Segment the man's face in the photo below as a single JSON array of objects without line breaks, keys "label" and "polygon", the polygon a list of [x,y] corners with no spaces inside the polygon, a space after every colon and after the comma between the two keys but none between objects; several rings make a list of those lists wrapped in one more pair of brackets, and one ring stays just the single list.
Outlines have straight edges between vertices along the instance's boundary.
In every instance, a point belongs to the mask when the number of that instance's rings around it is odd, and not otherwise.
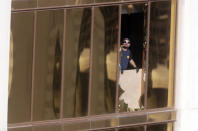
[{"label": "man's face", "polygon": [[131,44],[129,40],[124,40],[123,44],[123,48],[129,48]]}]

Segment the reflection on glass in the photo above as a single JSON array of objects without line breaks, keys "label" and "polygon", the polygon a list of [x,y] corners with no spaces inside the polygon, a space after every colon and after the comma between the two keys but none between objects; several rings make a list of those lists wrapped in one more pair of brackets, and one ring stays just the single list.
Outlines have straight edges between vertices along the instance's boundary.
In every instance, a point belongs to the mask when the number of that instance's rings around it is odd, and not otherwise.
[{"label": "reflection on glass", "polygon": [[43,126],[37,127],[33,127],[33,131],[61,131],[61,126],[59,125],[52,125],[48,126]]},{"label": "reflection on glass", "polygon": [[115,96],[116,92],[117,62],[117,57],[118,25],[118,7],[116,6],[113,6],[109,7],[101,7],[95,8],[94,29],[94,34],[93,55],[92,62],[93,60],[92,82],[92,86],[91,107],[91,114],[96,114],[111,113],[115,111]]},{"label": "reflection on glass", "polygon": [[32,128],[14,128],[12,129],[8,129],[8,131],[32,131]]},{"label": "reflection on glass", "polygon": [[15,9],[19,9],[32,8],[36,8],[37,6],[37,0],[12,0],[12,7],[10,8]]},{"label": "reflection on glass", "polygon": [[[170,51],[170,21],[171,5],[171,1],[163,1],[161,2],[152,2],[151,5],[151,13],[150,32],[150,36],[149,57],[149,65],[148,78],[149,76],[148,85],[148,98],[147,102],[148,104],[148,108],[155,108],[166,107],[168,103],[168,94],[169,90],[173,90],[169,88],[169,65],[169,59],[170,55],[174,55],[169,53]],[[172,101],[173,98],[169,98]]]},{"label": "reflection on glass", "polygon": [[60,98],[61,82],[61,78],[62,56],[62,51],[63,31],[64,11],[62,10],[53,10],[51,11],[39,11],[37,15],[37,35],[35,51],[35,64],[34,91],[34,102],[33,119],[36,120],[42,120],[59,118],[60,108]]},{"label": "reflection on glass", "polygon": [[66,0],[66,5],[79,5],[84,4],[93,3],[95,1],[93,0]]},{"label": "reflection on glass", "polygon": [[145,4],[130,4],[128,5],[124,5],[122,8],[122,13],[121,38],[122,40],[120,44],[120,65],[119,86],[119,110],[120,112],[133,111],[140,110],[138,109],[144,108],[144,84],[142,76],[144,69],[141,68],[144,67],[143,55],[145,55],[143,49],[144,40],[146,37],[146,8]]},{"label": "reflection on glass", "polygon": [[119,131],[144,131],[144,127],[143,126],[141,127],[131,127],[127,128],[119,129]]},{"label": "reflection on glass", "polygon": [[[101,131],[111,131],[117,131],[114,129],[105,129],[107,130],[103,130]],[[101,129],[97,130],[94,131],[100,131]]]},{"label": "reflection on glass", "polygon": [[64,75],[64,104],[63,111],[64,117],[69,117],[82,116],[87,115],[88,105],[88,99],[89,77],[89,71],[90,49],[90,42],[91,20],[91,9],[89,8],[80,8],[78,9],[71,9],[67,10],[66,32],[65,54]]},{"label": "reflection on glass", "polygon": [[147,117],[144,113],[143,115],[139,115],[126,117],[120,117],[119,122],[120,125],[128,125],[132,124],[145,123],[147,121]]},{"label": "reflection on glass", "polygon": [[38,7],[43,7],[56,6],[61,6],[65,5],[65,1],[67,0],[38,0]]},{"label": "reflection on glass", "polygon": [[78,122],[80,121],[76,122],[72,122],[64,125],[64,130],[62,131],[80,131],[78,130],[84,131],[88,131],[86,130],[90,129],[90,121],[82,120],[84,121]]},{"label": "reflection on glass", "polygon": [[44,7],[57,6],[72,5],[78,5],[92,3],[95,1],[93,0],[38,0],[38,7]]},{"label": "reflection on glass", "polygon": [[148,125],[147,127],[147,131],[173,131],[173,124],[171,123],[166,123],[168,124],[164,124],[152,125]]},{"label": "reflection on glass", "polygon": [[147,120],[149,122],[158,122],[166,121],[170,120],[168,121],[172,120],[176,120],[176,112],[161,112],[157,113],[153,113],[148,115]]},{"label": "reflection on glass", "polygon": [[106,127],[105,128],[115,127],[119,126],[119,122],[117,118],[111,118],[107,119],[104,119],[106,120],[102,119],[91,121],[91,128],[93,129],[102,128]]},{"label": "reflection on glass", "polygon": [[10,62],[9,69],[10,67],[9,74],[9,88],[8,92],[9,97],[8,102],[8,122],[11,123],[16,123],[21,122],[30,121],[31,96],[32,82],[32,64],[33,58],[32,60],[33,54],[33,39],[34,31],[33,27],[34,23],[34,14],[32,13],[13,13],[11,19],[11,28],[10,49]]},{"label": "reflection on glass", "polygon": [[113,2],[122,1],[120,0],[95,0],[96,3],[102,3]]}]

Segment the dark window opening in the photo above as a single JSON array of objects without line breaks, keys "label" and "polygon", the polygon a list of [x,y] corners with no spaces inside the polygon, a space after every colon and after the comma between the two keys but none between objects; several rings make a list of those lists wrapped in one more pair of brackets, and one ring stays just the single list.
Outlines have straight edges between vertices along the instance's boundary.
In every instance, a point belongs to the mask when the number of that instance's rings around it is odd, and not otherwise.
[{"label": "dark window opening", "polygon": [[[121,27],[121,40],[123,40],[125,38],[129,38],[131,42],[130,50],[132,54],[134,60],[137,66],[137,68],[142,68],[143,60],[142,61],[143,51],[143,46],[145,35],[144,31],[145,27],[144,28],[145,15],[144,10],[138,6],[137,6],[127,5],[129,6],[124,6],[123,10],[122,8]],[[128,69],[132,69],[135,67],[132,67],[129,63]],[[132,11],[129,9],[132,8]]]}]

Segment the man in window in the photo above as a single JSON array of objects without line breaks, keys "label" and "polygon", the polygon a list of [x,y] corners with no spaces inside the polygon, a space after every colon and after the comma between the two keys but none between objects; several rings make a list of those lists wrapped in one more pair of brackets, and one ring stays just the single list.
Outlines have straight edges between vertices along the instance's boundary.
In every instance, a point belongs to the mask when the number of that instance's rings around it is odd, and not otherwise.
[{"label": "man in window", "polygon": [[[121,72],[119,80],[120,90],[121,90],[119,98],[119,105],[120,111],[133,111],[140,108],[139,99],[140,101],[141,91],[141,73],[138,73],[138,70],[136,65],[133,59],[133,56],[130,49],[131,43],[129,39],[130,38],[124,38],[121,44],[121,51],[120,68]],[[133,66],[136,70],[137,71],[131,70],[130,66]]]},{"label": "man in window", "polygon": [[137,67],[132,57],[132,54],[129,48],[131,46],[131,42],[130,42],[129,38],[124,38],[121,44],[121,59],[120,63],[121,73],[123,73],[123,70],[127,70],[130,63],[134,68],[138,68]]}]

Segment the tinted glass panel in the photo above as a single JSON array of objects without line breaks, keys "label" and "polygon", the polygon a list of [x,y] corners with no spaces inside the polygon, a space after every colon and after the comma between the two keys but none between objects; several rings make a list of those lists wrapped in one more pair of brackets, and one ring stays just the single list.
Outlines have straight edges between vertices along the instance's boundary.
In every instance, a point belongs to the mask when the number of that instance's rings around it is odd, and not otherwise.
[{"label": "tinted glass panel", "polygon": [[121,112],[125,112],[136,111],[144,108],[144,83],[143,79],[144,71],[144,67],[145,61],[143,60],[145,55],[144,43],[146,36],[146,30],[147,14],[147,8],[145,4],[130,4],[122,6],[121,29],[121,33],[120,54],[120,64],[119,85],[119,111]]},{"label": "tinted glass panel", "polygon": [[52,125],[48,126],[43,126],[37,127],[33,127],[33,131],[61,131],[61,126],[55,125]]},{"label": "tinted glass panel", "polygon": [[115,127],[119,126],[119,122],[118,119],[114,118],[111,118],[107,119],[101,119],[95,120],[91,122],[91,128],[93,129],[102,128],[107,127],[105,128]]},{"label": "tinted glass panel", "polygon": [[127,117],[129,116],[121,117],[119,119],[119,124],[122,125],[136,124],[140,123],[138,124],[143,123],[147,121],[147,115],[143,114],[145,115],[138,115],[131,117],[132,116]]},{"label": "tinted glass panel", "polygon": [[64,63],[64,110],[63,108],[64,117],[69,117],[82,116],[87,115],[88,101],[89,76],[89,71],[90,49],[90,42],[91,20],[91,11],[89,8],[85,9],[81,8],[82,9],[73,9],[67,10],[66,33],[66,41],[65,46]]},{"label": "tinted glass panel", "polygon": [[153,113],[148,115],[147,117],[147,121],[150,122],[156,122],[157,123],[158,122],[170,120],[168,121],[175,120],[176,120],[176,112],[161,112],[159,113]]},{"label": "tinted glass panel", "polygon": [[38,0],[38,7],[42,7],[57,6],[72,5],[78,5],[92,3],[95,1],[93,0]]},{"label": "tinted glass panel", "polygon": [[62,54],[63,32],[64,10],[53,10],[51,11],[39,11],[37,15],[38,15],[37,20],[37,35],[35,53],[35,64],[34,91],[34,112],[33,116],[34,120],[39,120],[52,119],[59,118],[60,108],[60,100],[61,80],[61,76],[62,58]]},{"label": "tinted glass panel", "polygon": [[32,80],[32,72],[33,50],[34,22],[34,14],[32,13],[13,13],[12,16],[11,28],[10,51],[10,64],[9,85],[9,90],[8,111],[8,122],[11,123],[16,123],[20,122],[29,121],[30,119],[31,98]]},{"label": "tinted glass panel", "polygon": [[112,2],[122,1],[120,0],[95,0],[96,3],[100,3],[105,2],[103,3]]},{"label": "tinted glass panel", "polygon": [[150,36],[149,57],[149,71],[148,78],[149,76],[148,85],[148,108],[153,108],[166,107],[168,104],[168,99],[169,99],[171,102],[173,98],[168,98],[168,93],[173,88],[169,88],[169,77],[170,73],[172,73],[169,69],[170,65],[169,62],[170,55],[174,55],[169,53],[170,51],[170,25],[171,1],[163,1],[161,2],[155,2],[151,3],[151,11]]},{"label": "tinted glass panel", "polygon": [[130,127],[132,128],[127,128],[119,129],[119,131],[144,131],[144,127]]},{"label": "tinted glass panel", "polygon": [[155,125],[151,125],[147,126],[147,131],[173,131],[173,124],[171,123],[167,123],[169,124],[163,124]]},{"label": "tinted glass panel", "polygon": [[37,6],[37,0],[12,0],[12,9],[19,9],[32,8],[36,8]]},{"label": "tinted glass panel", "polygon": [[112,6],[110,7],[101,7],[95,8],[94,27],[94,32],[93,57],[92,59],[93,63],[92,86],[91,107],[91,114],[95,114],[110,113],[115,111],[115,96],[116,92],[117,64],[117,57],[118,25],[118,7],[116,6]]},{"label": "tinted glass panel", "polygon": [[94,130],[97,131],[116,131],[116,129],[108,129],[104,130],[98,129],[100,130]]},{"label": "tinted glass panel", "polygon": [[66,0],[66,5],[77,5],[84,4],[93,3],[95,1],[93,0]]},{"label": "tinted glass panel", "polygon": [[84,121],[72,122],[64,125],[64,130],[62,131],[76,131],[81,130],[85,131],[89,129],[90,129],[90,121],[86,120],[82,120]]},{"label": "tinted glass panel", "polygon": [[17,128],[15,129],[8,129],[8,131],[32,131],[32,128]]},{"label": "tinted glass panel", "polygon": [[38,0],[38,7],[45,7],[54,6],[58,6],[65,5],[65,0]]}]

